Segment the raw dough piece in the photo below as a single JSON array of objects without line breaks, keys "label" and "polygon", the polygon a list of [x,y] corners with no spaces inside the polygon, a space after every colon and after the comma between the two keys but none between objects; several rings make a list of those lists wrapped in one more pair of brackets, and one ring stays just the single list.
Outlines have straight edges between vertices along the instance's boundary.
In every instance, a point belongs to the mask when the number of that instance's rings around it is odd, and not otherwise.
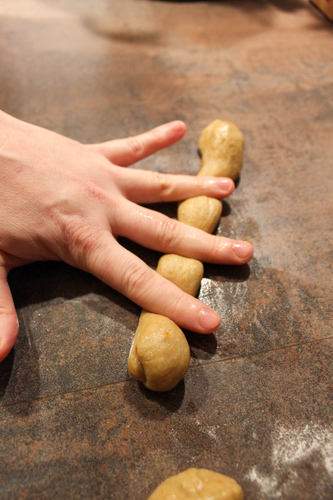
[{"label": "raw dough piece", "polygon": [[133,342],[128,361],[128,370],[131,375],[143,383],[147,388],[157,392],[171,390],[179,381],[183,379],[188,369],[190,358],[190,351],[188,343],[184,334],[180,328],[172,321],[168,318],[160,315],[150,313],[144,310],[141,314],[138,327]]},{"label": "raw dough piece", "polygon": [[244,142],[243,135],[239,129],[232,123],[220,120],[215,120],[204,129],[199,138],[199,147],[202,157],[202,162],[200,171],[198,175],[203,176],[229,177],[235,180],[238,178],[242,168],[243,152],[243,146]]},{"label": "raw dough piece", "polygon": [[199,469],[191,468],[175,476],[173,476],[162,482],[147,500],[239,500],[243,500],[244,498],[242,489],[234,479],[206,469]]},{"label": "raw dough piece", "polygon": [[200,197],[190,198],[178,204],[177,217],[179,221],[202,230],[209,233],[212,233],[217,225],[220,219],[222,211],[222,204],[220,200],[204,196],[198,196]]},{"label": "raw dough piece", "polygon": [[[142,382],[148,388],[155,391],[169,391],[186,375],[190,360],[190,350],[185,335],[177,325],[167,317],[143,311],[140,317],[139,324],[133,340],[132,346],[128,360],[128,370],[131,375]],[[184,291],[194,296],[198,291],[203,274],[203,264],[196,260],[172,254],[166,254],[160,258],[156,271],[170,281],[174,283]]]},{"label": "raw dough piece", "polygon": [[195,296],[199,289],[204,270],[204,266],[200,261],[172,254],[165,254],[160,259],[156,271],[164,277],[175,284],[184,291],[190,295]]}]

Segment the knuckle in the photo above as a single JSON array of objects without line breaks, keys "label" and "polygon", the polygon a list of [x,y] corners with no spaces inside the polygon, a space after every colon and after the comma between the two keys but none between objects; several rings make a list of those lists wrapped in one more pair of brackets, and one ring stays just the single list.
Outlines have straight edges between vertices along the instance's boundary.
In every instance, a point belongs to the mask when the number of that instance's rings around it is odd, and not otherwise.
[{"label": "knuckle", "polygon": [[163,305],[167,312],[167,316],[178,324],[179,326],[189,321],[189,316],[191,315],[195,316],[196,307],[195,303],[196,299],[188,294],[177,287],[177,289],[171,288],[167,298],[167,303]]},{"label": "knuckle", "polygon": [[198,191],[202,191],[204,187],[203,184],[204,181],[203,180],[200,176],[195,176],[193,179],[195,183],[195,187],[197,190]]},{"label": "knuckle", "polygon": [[166,252],[174,247],[178,245],[180,237],[180,226],[178,222],[174,220],[167,217],[164,217],[159,220],[159,232],[158,236],[161,247]]},{"label": "knuckle", "polygon": [[144,153],[144,145],[142,141],[142,140],[137,137],[131,137],[127,140],[127,144],[129,148],[132,155],[136,158],[141,158]]},{"label": "knuckle", "polygon": [[147,289],[149,289],[150,285],[151,278],[147,270],[143,267],[133,266],[129,266],[125,271],[123,277],[123,285],[126,291],[126,295],[130,298],[135,298],[135,302],[140,301],[140,298],[147,293]]},{"label": "knuckle", "polygon": [[88,182],[84,184],[84,190],[90,198],[96,199],[98,201],[105,201],[106,199],[106,195],[104,191],[99,187],[93,183],[89,182]]},{"label": "knuckle", "polygon": [[168,198],[172,191],[172,183],[168,175],[168,174],[161,173],[157,172],[153,172],[153,176],[154,184],[156,185],[162,200]]},{"label": "knuckle", "polygon": [[98,232],[82,221],[78,221],[76,217],[66,222],[63,227],[63,235],[65,239],[65,244],[69,249],[70,253],[76,261],[82,262],[86,261],[88,256],[90,256],[92,252],[96,247],[98,240]]},{"label": "knuckle", "polygon": [[207,247],[208,255],[210,255],[213,262],[218,261],[222,260],[221,259],[225,254],[226,250],[226,246],[221,243],[221,238],[218,236],[212,235],[208,235],[207,244],[206,242]]},{"label": "knuckle", "polygon": [[169,306],[172,312],[172,317],[177,318],[181,317],[184,315],[184,311],[186,311],[190,309],[190,305],[192,298],[189,297],[186,293],[181,290],[180,289],[180,294],[177,289],[178,293],[170,296],[169,299]]}]

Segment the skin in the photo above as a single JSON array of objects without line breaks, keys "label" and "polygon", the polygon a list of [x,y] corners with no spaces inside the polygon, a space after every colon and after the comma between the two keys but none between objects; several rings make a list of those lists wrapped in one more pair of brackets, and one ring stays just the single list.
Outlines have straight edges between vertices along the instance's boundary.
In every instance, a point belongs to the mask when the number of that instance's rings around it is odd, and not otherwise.
[{"label": "skin", "polygon": [[18,320],[7,279],[10,269],[35,261],[47,260],[62,261],[92,274],[142,307],[154,313],[166,315],[182,328],[201,333],[212,333],[220,324],[220,315],[161,276],[117,242],[117,237],[122,236],[162,253],[174,253],[206,262],[218,264],[244,264],[251,259],[253,251],[249,243],[210,235],[200,230],[172,220],[161,214],[141,206],[141,203],[169,202],[204,195],[221,199],[230,195],[235,188],[231,179],[163,174],[142,170],[124,168],[180,140],[186,132],[186,125],[180,121],[171,122],[134,137],[114,140],[99,144],[85,145],[45,129],[25,123],[0,111],[0,361],[5,358],[14,345],[18,331]]}]

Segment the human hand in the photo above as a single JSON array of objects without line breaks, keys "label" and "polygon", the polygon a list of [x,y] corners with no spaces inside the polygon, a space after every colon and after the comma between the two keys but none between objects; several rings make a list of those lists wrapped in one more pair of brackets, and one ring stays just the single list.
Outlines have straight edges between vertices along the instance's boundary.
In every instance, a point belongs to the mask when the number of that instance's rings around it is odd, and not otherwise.
[{"label": "human hand", "polygon": [[173,253],[216,264],[242,264],[251,259],[253,250],[249,243],[211,235],[171,219],[139,204],[177,201],[200,195],[222,198],[233,193],[234,185],[231,179],[162,174],[155,172],[124,168],[178,141],[186,132],[185,124],[177,120],[132,138],[116,140],[94,145],[85,145],[47,130],[25,123],[0,111],[0,356],[0,362],[9,353],[15,342],[18,331],[18,321],[7,279],[9,271],[15,267],[38,260],[60,260],[90,273],[149,311],[169,317],[181,327],[200,333],[211,333],[219,326],[220,315],[158,274],[138,258],[119,244],[117,238],[121,236],[163,253]]}]

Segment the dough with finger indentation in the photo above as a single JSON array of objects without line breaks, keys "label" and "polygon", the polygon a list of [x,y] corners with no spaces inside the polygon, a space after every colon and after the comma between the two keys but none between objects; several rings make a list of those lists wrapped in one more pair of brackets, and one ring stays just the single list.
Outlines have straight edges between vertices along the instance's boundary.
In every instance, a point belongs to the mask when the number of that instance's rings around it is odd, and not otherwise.
[{"label": "dough with finger indentation", "polygon": [[156,271],[164,277],[175,284],[185,292],[195,297],[199,289],[204,270],[203,264],[199,261],[194,259],[188,258],[174,254],[164,254],[159,260]]},{"label": "dough with finger indentation", "polygon": [[222,204],[220,200],[205,196],[199,196],[194,198],[190,198],[179,203],[177,214],[177,218],[179,221],[202,230],[209,233],[212,233],[216,227],[220,219],[222,211]]}]

